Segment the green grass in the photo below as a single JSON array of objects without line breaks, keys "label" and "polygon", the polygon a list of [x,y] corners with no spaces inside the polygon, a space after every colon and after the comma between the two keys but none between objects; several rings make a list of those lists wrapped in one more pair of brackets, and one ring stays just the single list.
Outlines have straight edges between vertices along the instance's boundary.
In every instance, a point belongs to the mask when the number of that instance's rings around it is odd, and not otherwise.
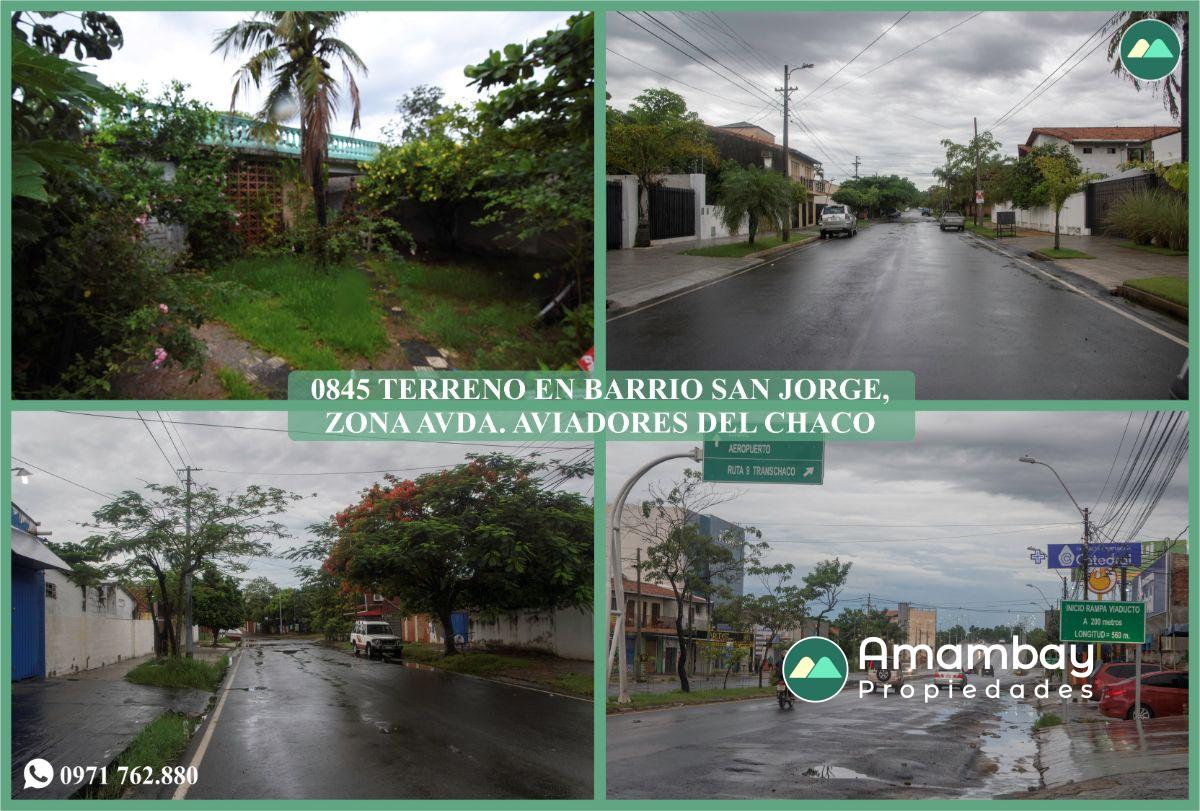
[{"label": "green grass", "polygon": [[566,673],[553,678],[550,683],[552,688],[560,692],[592,698],[594,692],[594,682],[590,674]]},{"label": "green grass", "polygon": [[1066,248],[1061,248],[1057,249],[1051,248],[1037,248],[1037,252],[1052,259],[1093,259],[1093,256],[1082,251]]},{"label": "green grass", "polygon": [[[785,244],[780,236],[776,235],[757,238],[753,245],[743,242],[730,243],[693,249],[682,252],[686,255],[708,257],[731,258],[741,258],[762,251],[781,246]],[[789,235],[788,243],[793,243],[810,238],[812,233],[792,231]]]},{"label": "green grass", "polygon": [[[993,239],[997,238],[996,233],[996,227],[994,223],[989,223],[981,222],[979,226],[974,225],[973,221],[968,221],[965,225],[966,230],[970,231],[975,234],[982,237]],[[1002,238],[1015,237],[1016,233],[1006,232],[1001,235]]]},{"label": "green grass", "polygon": [[1153,294],[1184,307],[1188,307],[1188,278],[1170,277],[1151,277],[1147,278],[1130,280],[1125,282],[1127,286]]},{"label": "green grass", "polygon": [[229,663],[228,656],[223,656],[216,664],[198,658],[192,659],[173,657],[144,662],[133,669],[126,675],[126,679],[134,683],[165,687],[191,687],[212,692],[216,690]]},{"label": "green grass", "polygon": [[553,293],[543,273],[518,264],[497,261],[494,265],[476,265],[468,262],[428,263],[402,259],[371,259],[371,268],[402,309],[401,317],[413,330],[435,346],[455,352],[454,364],[460,368],[489,369],[535,369],[544,364],[552,368],[577,356],[561,325],[538,326],[536,320],[540,301]]},{"label": "green grass", "polygon": [[349,263],[320,270],[304,259],[290,256],[260,256],[241,259],[220,268],[213,273],[215,280],[234,284],[235,292],[222,296],[212,304],[213,315],[248,341],[287,360],[292,366],[302,369],[347,369],[359,356],[369,358],[387,346],[387,335],[382,323],[383,313],[372,292],[368,279],[358,268]]},{"label": "green grass", "polygon": [[406,644],[404,648],[403,659],[426,663],[448,671],[482,676],[495,675],[506,670],[531,668],[536,662],[535,658],[503,655],[484,652],[474,652],[445,656],[441,649],[428,646]]},{"label": "green grass", "polygon": [[217,372],[217,377],[225,389],[229,400],[243,400],[266,399],[266,395],[235,370],[222,366]]},{"label": "green grass", "polygon": [[630,693],[631,705],[617,705],[615,697],[610,696],[607,703],[608,713],[616,712],[619,706],[630,707],[634,709],[647,709],[652,707],[700,704],[742,699],[774,696],[775,690],[773,686],[743,687],[724,689],[694,690],[687,693],[678,690],[658,693]]},{"label": "green grass", "polygon": [[1063,724],[1063,719],[1055,713],[1047,713],[1039,717],[1033,725],[1033,730],[1036,731],[1043,729],[1061,725]]},{"label": "green grass", "polygon": [[1187,251],[1176,250],[1171,248],[1154,245],[1141,245],[1132,242],[1128,243],[1121,243],[1119,247],[1167,256],[1187,256]]},{"label": "green grass", "polygon": [[82,791],[83,799],[99,799],[104,800],[119,799],[129,785],[120,783],[118,767],[143,770],[148,767],[156,776],[163,767],[175,765],[184,753],[196,721],[182,714],[167,713],[160,716],[142,729],[134,738],[129,745],[107,769],[108,781],[106,785],[95,784]]}]

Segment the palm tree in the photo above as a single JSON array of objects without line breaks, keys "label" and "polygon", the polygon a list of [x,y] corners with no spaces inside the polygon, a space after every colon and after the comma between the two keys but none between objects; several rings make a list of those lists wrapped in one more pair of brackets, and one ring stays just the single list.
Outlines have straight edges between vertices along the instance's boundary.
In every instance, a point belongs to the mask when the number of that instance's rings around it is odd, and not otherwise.
[{"label": "palm tree", "polygon": [[354,72],[368,73],[364,62],[347,43],[332,35],[347,12],[288,11],[284,12],[259,12],[219,33],[215,40],[214,52],[221,51],[225,55],[250,53],[249,59],[236,71],[230,110],[235,108],[239,92],[268,83],[269,91],[257,116],[262,124],[272,127],[291,117],[298,107],[301,133],[301,167],[305,179],[312,187],[317,225],[323,230],[327,224],[325,192],[325,169],[331,125],[339,106],[342,88],[330,70],[334,63],[340,64],[350,96],[352,115],[350,129],[354,132],[360,125],[360,100]]},{"label": "palm tree", "polygon": [[1136,90],[1140,90],[1143,82],[1125,71],[1120,58],[1120,45],[1122,37],[1130,25],[1145,19],[1156,19],[1171,26],[1180,32],[1181,50],[1181,74],[1179,79],[1173,74],[1162,80],[1161,90],[1164,104],[1171,116],[1179,119],[1181,140],[1181,161],[1188,161],[1189,129],[1189,50],[1188,33],[1189,11],[1133,11],[1117,13],[1114,18],[1106,27],[1106,32],[1111,31],[1106,57],[1113,63],[1112,72],[1124,76],[1130,80]]},{"label": "palm tree", "polygon": [[721,209],[720,220],[731,234],[736,234],[744,221],[748,228],[748,244],[753,245],[760,226],[764,225],[773,230],[781,231],[794,209],[804,197],[793,188],[798,186],[801,192],[806,190],[778,173],[752,164],[745,168],[731,163],[722,168],[720,180],[715,191],[715,202]]}]

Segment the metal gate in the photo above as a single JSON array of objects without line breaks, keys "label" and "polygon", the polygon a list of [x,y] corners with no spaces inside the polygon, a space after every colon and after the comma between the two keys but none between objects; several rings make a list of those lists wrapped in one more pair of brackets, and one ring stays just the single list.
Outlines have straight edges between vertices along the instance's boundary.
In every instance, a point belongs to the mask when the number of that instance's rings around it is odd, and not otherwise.
[{"label": "metal gate", "polygon": [[651,187],[650,194],[650,236],[652,240],[695,235],[696,206],[694,190],[662,187]]},{"label": "metal gate", "polygon": [[12,681],[44,676],[45,649],[44,600],[44,578],[41,570],[15,565],[12,569],[11,617],[12,625]]},{"label": "metal gate", "polygon": [[607,183],[606,227],[607,249],[620,249],[622,245],[622,216],[623,212],[622,197],[622,183]]},{"label": "metal gate", "polygon": [[1109,208],[1118,200],[1130,193],[1146,189],[1153,189],[1159,187],[1159,178],[1154,173],[1148,173],[1138,176],[1090,183],[1085,190],[1085,226],[1097,233],[1103,229]]}]

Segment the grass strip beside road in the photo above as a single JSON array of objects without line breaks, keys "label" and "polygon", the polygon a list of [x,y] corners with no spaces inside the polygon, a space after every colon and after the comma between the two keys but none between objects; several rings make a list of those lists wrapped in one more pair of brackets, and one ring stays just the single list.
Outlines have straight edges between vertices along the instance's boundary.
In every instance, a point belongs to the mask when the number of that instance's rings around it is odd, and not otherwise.
[{"label": "grass strip beside road", "polygon": [[1052,247],[1036,249],[1038,253],[1051,259],[1094,259],[1095,257],[1082,251],[1066,248],[1053,249]]},{"label": "grass strip beside road", "polygon": [[437,669],[457,673],[501,680],[509,680],[540,687],[547,690],[590,699],[594,693],[591,663],[564,659],[549,654],[511,651],[506,652],[472,651],[446,656],[440,646],[405,643],[400,661],[407,663],[426,664]]},{"label": "grass strip beside road", "polygon": [[[981,224],[977,226],[972,222],[966,222],[965,229],[979,236],[990,239],[997,239],[996,228],[994,224]],[[1019,236],[1014,232],[1005,232],[1000,235],[1001,238],[1014,237]]]},{"label": "grass strip beside road", "polygon": [[218,662],[209,662],[202,659],[188,659],[181,657],[173,657],[144,662],[133,669],[124,677],[130,682],[154,686],[174,688],[189,687],[212,692],[216,691],[229,664],[229,656],[222,656]]},{"label": "grass strip beside road", "polygon": [[131,771],[151,769],[152,779],[157,779],[162,768],[175,765],[186,749],[194,727],[198,720],[179,713],[165,713],[143,728],[133,739],[128,746],[107,769],[108,784],[95,784],[84,788],[79,796],[84,799],[97,799],[106,800],[119,799],[132,784],[120,781],[118,769],[123,766]]},{"label": "grass strip beside road", "polygon": [[1039,716],[1033,725],[1033,731],[1038,731],[1042,729],[1058,726],[1063,724],[1063,720],[1059,715],[1052,713],[1047,713]]},{"label": "grass strip beside road", "polygon": [[1155,295],[1186,308],[1188,307],[1188,278],[1170,277],[1150,277],[1141,279],[1135,279],[1124,282],[1126,286]]},{"label": "grass strip beside road", "polygon": [[617,705],[615,697],[609,697],[607,703],[607,712],[613,713],[629,709],[637,710],[687,705],[714,703],[747,699],[772,697],[776,691],[772,685],[761,687],[741,687],[725,689],[694,690],[686,693],[681,691],[634,693],[630,694],[631,703],[626,705]]},{"label": "grass strip beside road", "polygon": [[1186,256],[1188,252],[1154,245],[1141,245],[1134,243],[1121,243],[1119,247],[1127,249],[1136,250],[1166,256]]},{"label": "grass strip beside road", "polygon": [[691,249],[683,252],[684,255],[694,256],[724,258],[742,258],[752,254],[778,247],[782,245],[794,243],[807,239],[812,236],[811,232],[793,231],[789,235],[787,244],[777,235],[758,238],[753,244],[745,242],[737,242]]}]

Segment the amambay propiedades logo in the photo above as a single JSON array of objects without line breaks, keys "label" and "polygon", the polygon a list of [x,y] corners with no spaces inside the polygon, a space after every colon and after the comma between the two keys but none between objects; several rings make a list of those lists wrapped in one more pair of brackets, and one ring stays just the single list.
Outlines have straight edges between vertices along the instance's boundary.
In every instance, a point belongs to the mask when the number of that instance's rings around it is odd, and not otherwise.
[{"label": "amambay propiedades logo", "polygon": [[847,658],[839,646],[828,639],[817,636],[802,638],[792,645],[784,656],[781,669],[785,683],[791,693],[801,700],[810,703],[823,703],[840,693],[846,683],[849,671]]}]

